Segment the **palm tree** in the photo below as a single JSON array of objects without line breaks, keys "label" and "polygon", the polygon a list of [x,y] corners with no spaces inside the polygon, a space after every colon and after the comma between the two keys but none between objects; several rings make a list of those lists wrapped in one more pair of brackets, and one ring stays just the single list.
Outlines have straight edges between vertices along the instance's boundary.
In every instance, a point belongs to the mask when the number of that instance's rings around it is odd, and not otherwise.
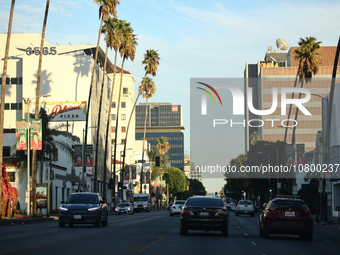
[{"label": "palm tree", "polygon": [[[156,50],[155,50],[149,49],[151,50],[147,50],[146,54],[144,54],[144,59],[141,64],[145,64],[145,74],[142,82],[140,86],[141,87],[143,87],[146,79],[147,75],[150,74],[153,76],[156,76],[157,69],[159,65],[159,61],[160,59],[159,55]],[[139,91],[138,95],[136,99],[130,115],[125,139],[124,150],[124,155],[125,155],[126,149],[126,145],[128,134],[130,123],[138,100],[142,90],[140,88]],[[123,159],[123,166],[125,163],[125,157]]]},{"label": "palm tree", "polygon": [[[11,9],[10,13],[8,29],[6,45],[4,63],[3,70],[2,83],[1,94],[0,115],[0,165],[2,168],[2,162],[3,162],[2,158],[3,152],[3,134],[4,116],[5,96],[6,86],[7,66],[9,52],[11,33],[13,20],[13,16],[14,10],[15,0],[12,0]],[[1,182],[0,189],[0,203],[2,200],[2,184]],[[2,169],[0,172],[0,179],[2,183]],[[2,212],[2,208],[0,205],[0,220],[1,218]]]},{"label": "palm tree", "polygon": [[[130,25],[130,23],[125,21],[126,20],[123,20],[119,21],[119,28],[122,34],[122,39],[119,51],[122,58],[121,73],[120,85],[119,87],[117,107],[116,122],[115,138],[114,141],[115,141],[114,146],[114,174],[116,171],[116,154],[117,138],[118,130],[119,116],[120,104],[122,88],[124,65],[125,60],[131,59],[131,61],[134,61],[135,57],[136,49],[137,44],[138,46],[136,35],[133,34],[133,30]],[[125,155],[124,153],[124,157],[125,159]],[[123,167],[124,169],[124,164]]]},{"label": "palm tree", "polygon": [[[319,61],[318,56],[321,56],[321,53],[316,51],[320,48],[321,41],[317,42],[315,37],[306,37],[306,39],[300,38],[300,41],[298,43],[300,47],[295,50],[295,58],[299,60],[298,76],[301,80],[301,88],[303,88],[304,80],[308,83],[311,79],[313,74],[314,75],[317,73],[319,68]],[[296,144],[295,138],[296,124],[293,129],[292,144]],[[297,121],[298,114],[299,108],[296,108],[295,121]],[[301,97],[303,93],[299,93],[299,100]]]},{"label": "palm tree", "polygon": [[[98,34],[97,47],[96,45],[95,57],[92,72],[90,87],[89,92],[88,105],[86,113],[85,135],[84,142],[85,146],[87,143],[88,127],[89,113],[90,105],[91,101],[92,89],[95,72],[98,55],[99,48],[100,38],[102,31],[103,22],[108,19],[110,14],[112,14],[116,19],[117,15],[117,5],[121,3],[120,2],[119,0],[94,0],[94,2],[100,5],[99,10],[99,18],[101,21],[99,30]],[[94,179],[94,189],[96,193],[97,182],[97,179]],[[83,169],[83,174],[86,172],[85,165]]]},{"label": "palm tree", "polygon": [[[41,41],[40,48],[39,60],[38,69],[37,86],[36,90],[35,117],[36,119],[39,118],[39,101],[40,93],[41,79],[42,59],[43,53],[42,55],[42,50],[44,46],[45,34],[47,21],[49,6],[49,0],[47,0],[46,3],[45,13],[43,25]],[[36,194],[36,173],[37,151],[33,149],[32,162],[32,194]],[[33,196],[32,202],[33,204],[33,215],[37,214],[36,213],[36,196]]]},{"label": "palm tree", "polygon": [[157,149],[160,155],[163,155],[167,153],[170,148],[170,146],[168,140],[164,137],[159,137],[157,140]]},{"label": "palm tree", "polygon": [[[156,87],[154,83],[151,78],[147,77],[145,81],[144,86],[141,88],[142,90],[143,99],[144,98],[146,99],[145,112],[144,131],[143,141],[142,152],[142,164],[144,161],[144,147],[146,132],[146,125],[147,115],[148,103],[148,99],[152,97],[155,93],[156,91]],[[143,168],[143,164],[142,166],[141,175],[141,184],[142,182]],[[140,187],[140,193],[142,193],[142,184]]]}]

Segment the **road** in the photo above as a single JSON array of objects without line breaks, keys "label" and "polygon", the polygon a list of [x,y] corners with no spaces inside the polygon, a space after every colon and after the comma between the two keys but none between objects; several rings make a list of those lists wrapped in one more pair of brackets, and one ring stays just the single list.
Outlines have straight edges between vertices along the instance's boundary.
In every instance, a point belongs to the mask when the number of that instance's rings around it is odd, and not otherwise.
[{"label": "road", "polygon": [[58,221],[52,221],[29,224],[6,226],[0,226],[0,254],[106,254],[169,254],[244,254],[248,255],[281,254],[309,254],[338,254],[340,247],[340,231],[329,226],[314,226],[314,238],[312,242],[299,240],[297,236],[283,235],[273,235],[268,240],[258,236],[258,213],[254,218],[244,215],[236,217],[234,212],[230,212],[229,237],[222,236],[220,232],[189,231],[188,236],[180,236],[179,231],[179,216],[170,217],[166,211],[154,211],[150,213],[136,213],[132,215],[110,215],[108,227],[97,228],[87,225],[78,225],[72,227],[59,228]]}]

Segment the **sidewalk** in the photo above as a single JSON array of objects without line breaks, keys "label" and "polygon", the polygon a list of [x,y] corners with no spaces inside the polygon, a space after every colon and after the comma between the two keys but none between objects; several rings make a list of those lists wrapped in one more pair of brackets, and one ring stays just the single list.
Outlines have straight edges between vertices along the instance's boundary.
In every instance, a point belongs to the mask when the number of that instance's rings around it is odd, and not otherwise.
[{"label": "sidewalk", "polygon": [[331,217],[329,222],[320,221],[318,222],[315,221],[316,215],[312,215],[314,220],[315,225],[322,226],[326,226],[336,229],[340,230],[340,218],[338,217]]},{"label": "sidewalk", "polygon": [[54,221],[59,219],[58,216],[59,215],[50,215],[49,217],[45,216],[38,217],[30,217],[29,219],[25,217],[2,217],[0,220],[0,226],[11,225],[22,224],[26,224],[39,222]]}]

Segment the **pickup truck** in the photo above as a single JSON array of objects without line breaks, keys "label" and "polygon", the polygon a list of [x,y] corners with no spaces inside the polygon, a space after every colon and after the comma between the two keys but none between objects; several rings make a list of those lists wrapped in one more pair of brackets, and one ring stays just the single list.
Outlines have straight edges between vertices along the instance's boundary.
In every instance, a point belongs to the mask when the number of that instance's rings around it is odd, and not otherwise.
[{"label": "pickup truck", "polygon": [[253,202],[249,200],[240,200],[236,208],[236,216],[239,216],[239,214],[248,214],[251,216],[249,217],[254,217],[255,212],[255,208]]}]

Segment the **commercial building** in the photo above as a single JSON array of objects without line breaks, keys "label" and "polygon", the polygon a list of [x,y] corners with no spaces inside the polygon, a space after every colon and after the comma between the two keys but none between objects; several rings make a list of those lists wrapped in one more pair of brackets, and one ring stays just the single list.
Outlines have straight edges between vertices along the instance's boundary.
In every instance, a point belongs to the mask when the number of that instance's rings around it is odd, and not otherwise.
[{"label": "commercial building", "polygon": [[[146,134],[146,139],[150,145],[152,150],[157,150],[157,139],[160,137],[164,137],[169,141],[170,149],[167,154],[169,157],[168,163],[170,163],[172,167],[180,168],[184,172],[184,135],[182,131],[184,128],[182,125],[182,109],[181,105],[173,105],[170,103],[148,103],[147,109]],[[144,132],[144,128],[146,104],[141,102],[139,105],[136,105],[136,140],[143,140]]]}]

